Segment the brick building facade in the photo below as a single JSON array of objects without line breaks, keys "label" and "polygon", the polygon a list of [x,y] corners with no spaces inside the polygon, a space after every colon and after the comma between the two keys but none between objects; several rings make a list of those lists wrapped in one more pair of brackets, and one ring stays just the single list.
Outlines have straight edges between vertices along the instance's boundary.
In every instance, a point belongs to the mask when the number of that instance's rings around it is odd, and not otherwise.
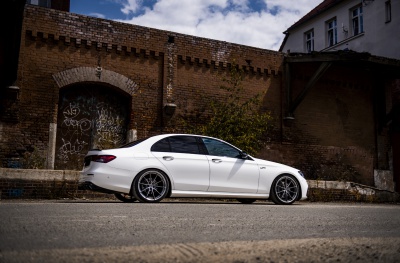
[{"label": "brick building facade", "polygon": [[[29,158],[43,163],[43,168],[61,170],[80,170],[83,157],[90,147],[115,147],[127,141],[167,132],[186,132],[179,124],[179,118],[187,114],[200,113],[207,110],[207,103],[200,99],[200,94],[210,98],[223,98],[224,94],[219,88],[223,83],[222,77],[226,76],[234,62],[245,71],[243,83],[246,97],[264,92],[262,111],[271,111],[273,128],[267,139],[269,145],[259,153],[259,157],[295,166],[305,171],[309,179],[349,180],[374,186],[374,170],[390,170],[393,159],[391,142],[385,125],[378,127],[374,104],[376,78],[366,69],[356,69],[339,65],[331,67],[307,94],[293,113],[295,119],[288,113],[288,97],[296,98],[319,66],[312,63],[292,67],[291,90],[287,89],[284,66],[285,57],[283,53],[106,20],[79,15],[52,9],[26,5],[24,9],[16,85],[18,89],[16,96],[7,93],[7,107],[3,107],[0,114],[0,156],[2,167],[23,168]],[[389,76],[383,90],[390,90],[393,76]]]}]

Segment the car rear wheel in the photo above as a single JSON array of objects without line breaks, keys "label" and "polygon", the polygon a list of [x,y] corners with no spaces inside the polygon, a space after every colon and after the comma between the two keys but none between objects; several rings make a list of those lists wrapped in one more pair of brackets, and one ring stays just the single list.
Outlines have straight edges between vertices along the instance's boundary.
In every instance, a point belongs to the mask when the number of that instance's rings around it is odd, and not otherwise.
[{"label": "car rear wheel", "polygon": [[256,200],[257,199],[245,198],[238,198],[237,200],[241,203],[246,204],[250,204],[255,202]]},{"label": "car rear wheel", "polygon": [[150,169],[152,170],[146,170],[138,174],[135,179],[133,184],[134,188],[134,194],[137,199],[142,202],[158,202],[162,200],[168,193],[169,189],[169,182],[167,177],[162,171],[156,170]]},{"label": "car rear wheel", "polygon": [[115,193],[114,196],[119,200],[123,202],[129,203],[133,203],[134,202],[138,200],[133,196],[127,194],[119,193]]},{"label": "car rear wheel", "polygon": [[272,201],[276,204],[283,205],[288,205],[293,203],[297,200],[300,193],[300,189],[299,184],[295,178],[293,176],[289,175],[279,175],[274,181],[272,185],[271,190],[270,196]]}]

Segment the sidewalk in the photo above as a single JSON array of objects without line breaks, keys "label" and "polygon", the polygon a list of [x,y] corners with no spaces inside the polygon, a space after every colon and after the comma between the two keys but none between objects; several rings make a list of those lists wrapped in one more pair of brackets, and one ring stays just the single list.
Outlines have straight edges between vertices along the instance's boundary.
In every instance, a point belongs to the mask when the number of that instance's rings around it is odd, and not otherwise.
[{"label": "sidewalk", "polygon": [[[52,170],[22,169],[0,168],[0,199],[58,199],[62,198],[79,199],[115,199],[113,195],[83,190],[78,190],[78,180],[80,175],[80,171],[64,170]],[[331,181],[307,180],[309,185],[308,196],[307,201],[316,202],[344,201],[351,202],[390,203],[400,203],[400,193],[393,192],[351,182]]]}]

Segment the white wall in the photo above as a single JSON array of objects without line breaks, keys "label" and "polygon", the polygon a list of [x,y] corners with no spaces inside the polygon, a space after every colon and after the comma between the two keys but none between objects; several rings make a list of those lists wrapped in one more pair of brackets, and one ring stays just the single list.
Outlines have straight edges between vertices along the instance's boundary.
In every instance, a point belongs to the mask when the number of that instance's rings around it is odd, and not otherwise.
[{"label": "white wall", "polygon": [[[295,28],[290,34],[285,44],[282,49],[283,52],[306,52],[305,45],[304,33],[314,28],[314,51],[333,51],[347,49],[359,52],[368,52],[374,55],[392,58],[400,59],[400,0],[391,0],[392,10],[392,17],[391,22],[386,23],[385,8],[385,2],[388,0],[374,0],[363,6],[364,33],[353,37],[351,15],[349,10],[361,3],[361,0],[349,0],[334,7],[315,18]],[[337,30],[338,44],[328,48],[328,44],[326,22],[336,16],[337,24]]]}]

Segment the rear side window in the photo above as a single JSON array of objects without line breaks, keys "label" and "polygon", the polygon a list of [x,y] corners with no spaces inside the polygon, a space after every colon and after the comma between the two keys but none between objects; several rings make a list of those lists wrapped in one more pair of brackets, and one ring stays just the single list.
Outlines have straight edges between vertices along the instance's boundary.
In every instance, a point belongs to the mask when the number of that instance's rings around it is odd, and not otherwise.
[{"label": "rear side window", "polygon": [[172,136],[174,137],[169,137],[169,139],[171,147],[171,151],[174,152],[181,153],[200,154],[199,149],[197,141],[195,137],[189,136]]},{"label": "rear side window", "polygon": [[171,152],[171,150],[168,138],[165,138],[157,142],[151,147],[151,151],[158,152]]},{"label": "rear side window", "polygon": [[199,146],[196,137],[190,136],[170,136],[172,137],[165,138],[159,141],[152,146],[151,151],[160,152],[170,152],[181,153],[196,154],[200,154]]}]

